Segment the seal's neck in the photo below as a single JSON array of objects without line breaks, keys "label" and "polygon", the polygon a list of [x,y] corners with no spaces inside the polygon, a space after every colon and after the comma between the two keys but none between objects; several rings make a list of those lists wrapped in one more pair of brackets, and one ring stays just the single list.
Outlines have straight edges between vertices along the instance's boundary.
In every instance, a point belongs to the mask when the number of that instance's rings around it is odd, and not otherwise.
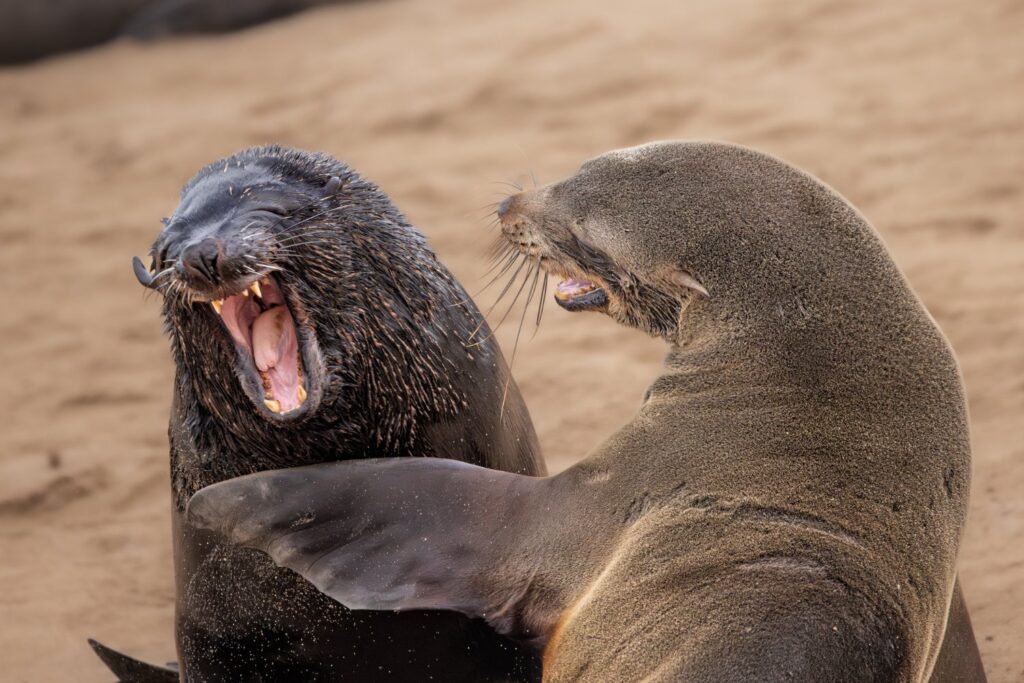
[{"label": "seal's neck", "polygon": [[[805,225],[801,240],[793,239],[776,259],[767,235],[759,245],[748,239],[748,252],[720,260],[708,287],[710,297],[695,297],[681,313],[677,333],[666,361],[666,373],[651,390],[656,393],[671,388],[681,396],[710,390],[721,398],[728,391],[751,394],[766,391],[794,391],[810,403],[870,413],[911,409],[914,401],[935,401],[931,385],[959,386],[955,360],[942,334],[906,282],[872,228],[850,210],[843,221],[837,221],[827,236],[814,232],[815,226]],[[771,268],[759,267],[750,259],[773,259]]]}]

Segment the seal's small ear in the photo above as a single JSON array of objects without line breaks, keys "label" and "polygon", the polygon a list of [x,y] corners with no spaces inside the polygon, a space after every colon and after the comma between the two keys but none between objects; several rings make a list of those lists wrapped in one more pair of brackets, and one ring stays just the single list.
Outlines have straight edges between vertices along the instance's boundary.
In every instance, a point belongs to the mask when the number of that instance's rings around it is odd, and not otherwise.
[{"label": "seal's small ear", "polygon": [[147,288],[153,288],[154,277],[144,265],[139,257],[134,256],[132,262],[133,271],[140,284]]},{"label": "seal's small ear", "polygon": [[682,270],[672,270],[669,274],[669,278],[672,283],[678,286],[692,290],[700,293],[706,297],[710,296],[707,290],[696,278]]},{"label": "seal's small ear", "polygon": [[332,176],[327,182],[324,187],[324,191],[326,196],[331,196],[335,194],[341,186],[341,182],[340,178],[336,176]]}]

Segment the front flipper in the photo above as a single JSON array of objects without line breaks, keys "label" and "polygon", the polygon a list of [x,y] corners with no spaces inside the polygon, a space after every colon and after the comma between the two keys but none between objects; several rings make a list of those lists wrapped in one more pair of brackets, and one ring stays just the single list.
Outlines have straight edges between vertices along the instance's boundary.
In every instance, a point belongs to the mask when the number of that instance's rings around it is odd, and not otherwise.
[{"label": "front flipper", "polygon": [[175,669],[162,667],[144,662],[107,647],[93,639],[89,639],[89,644],[97,655],[118,679],[119,683],[177,683],[179,679],[179,672]]},{"label": "front flipper", "polygon": [[399,610],[446,609],[486,619],[501,633],[528,637],[536,634],[516,605],[529,589],[537,570],[538,557],[523,549],[539,535],[537,521],[543,514],[546,480],[487,469],[452,460],[413,458],[347,461],[253,474],[212,485],[196,493],[189,502],[187,513],[190,524],[224,534],[231,542],[265,551],[276,563],[296,571],[323,592],[351,609]]}]

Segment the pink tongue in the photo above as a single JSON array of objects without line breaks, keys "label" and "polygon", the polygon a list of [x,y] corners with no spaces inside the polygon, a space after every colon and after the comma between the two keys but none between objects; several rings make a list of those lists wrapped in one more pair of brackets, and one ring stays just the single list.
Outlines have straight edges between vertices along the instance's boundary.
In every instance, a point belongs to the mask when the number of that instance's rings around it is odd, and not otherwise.
[{"label": "pink tongue", "polygon": [[235,295],[224,300],[221,315],[232,336],[237,343],[245,348],[251,348],[251,330],[252,322],[260,313],[260,307],[252,298],[239,295]]},{"label": "pink tongue", "polygon": [[287,307],[279,304],[271,308],[261,314],[255,321],[252,328],[252,343],[253,355],[257,368],[269,377],[274,399],[280,403],[282,412],[287,412],[300,406],[299,387],[298,362],[297,358],[298,348],[293,319]]}]

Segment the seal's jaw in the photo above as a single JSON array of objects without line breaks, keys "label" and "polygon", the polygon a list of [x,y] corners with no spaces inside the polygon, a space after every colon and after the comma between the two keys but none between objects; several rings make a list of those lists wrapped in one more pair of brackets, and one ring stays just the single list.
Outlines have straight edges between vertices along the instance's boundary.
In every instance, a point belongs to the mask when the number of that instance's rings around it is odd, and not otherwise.
[{"label": "seal's jaw", "polygon": [[301,305],[295,299],[289,300],[281,283],[269,275],[252,282],[242,291],[224,298],[211,300],[209,304],[235,345],[237,361],[236,372],[246,393],[263,416],[274,421],[290,421],[311,410],[310,399],[312,376],[306,369],[312,366],[315,341],[312,332],[297,322],[293,309]]},{"label": "seal's jaw", "polygon": [[556,303],[564,309],[570,311],[594,311],[607,312],[609,305],[609,298],[605,289],[593,280],[573,278],[567,278],[559,283],[554,294]]},{"label": "seal's jaw", "polygon": [[[589,311],[602,313],[623,325],[639,329],[655,337],[673,339],[677,331],[680,312],[691,296],[677,291],[686,288],[675,285],[670,288],[663,287],[662,278],[651,277],[649,273],[632,272],[628,265],[618,263],[588,235],[579,233],[578,219],[566,220],[563,211],[553,210],[536,194],[547,195],[548,191],[543,190],[512,196],[501,203],[498,214],[503,236],[513,250],[529,259],[535,259],[544,272],[563,278],[556,289],[555,299],[560,307],[571,312]],[[699,285],[694,279],[688,286]]]}]

